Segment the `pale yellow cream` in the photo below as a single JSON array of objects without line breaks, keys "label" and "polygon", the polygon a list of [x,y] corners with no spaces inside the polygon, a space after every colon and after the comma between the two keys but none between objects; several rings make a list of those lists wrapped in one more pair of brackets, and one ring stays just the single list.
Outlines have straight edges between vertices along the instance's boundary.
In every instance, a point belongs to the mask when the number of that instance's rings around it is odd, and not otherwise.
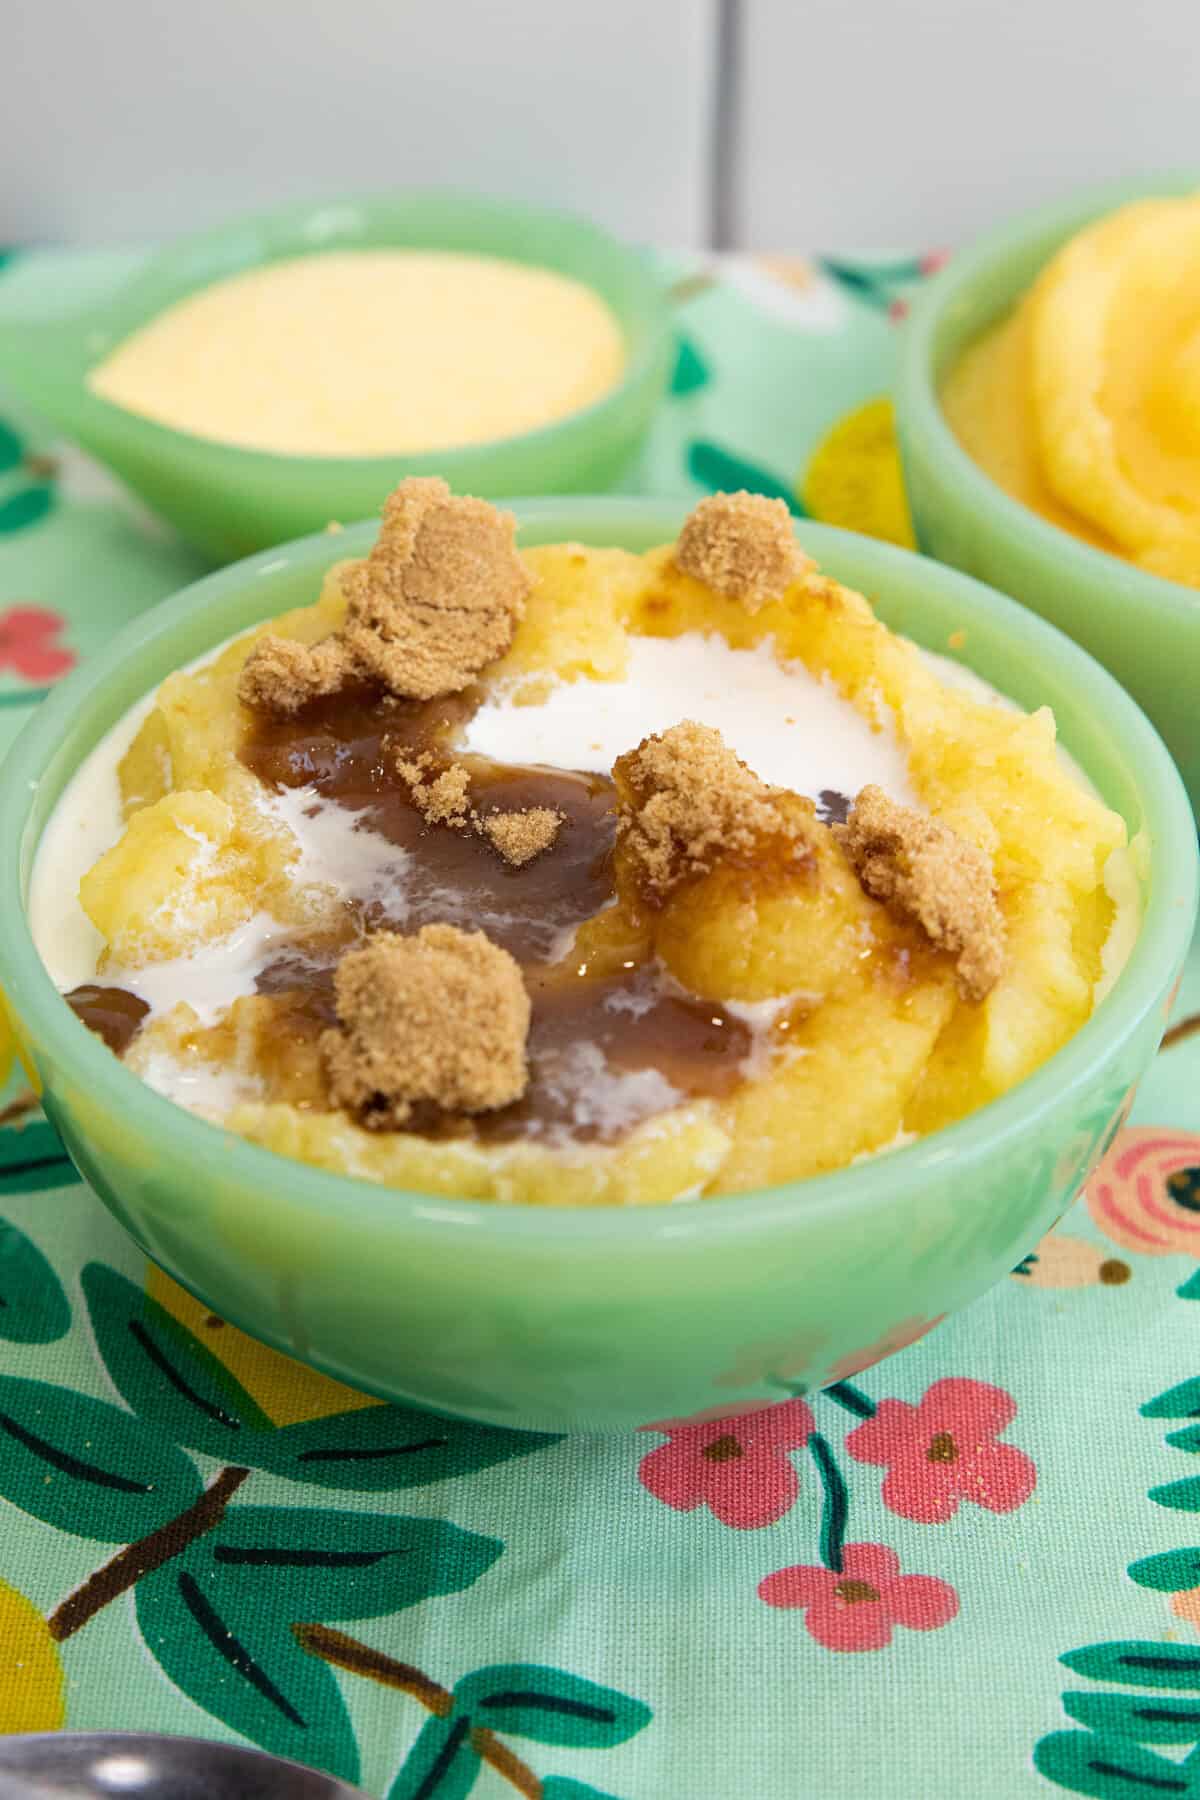
[{"label": "pale yellow cream", "polygon": [[343,456],[414,454],[499,439],[546,425],[598,400],[618,382],[627,357],[622,332],[608,305],[589,287],[545,268],[453,252],[384,249],[325,252],[261,266],[208,287],[169,308],[118,346],[88,378],[93,392],[130,411],[208,439],[279,453]]}]

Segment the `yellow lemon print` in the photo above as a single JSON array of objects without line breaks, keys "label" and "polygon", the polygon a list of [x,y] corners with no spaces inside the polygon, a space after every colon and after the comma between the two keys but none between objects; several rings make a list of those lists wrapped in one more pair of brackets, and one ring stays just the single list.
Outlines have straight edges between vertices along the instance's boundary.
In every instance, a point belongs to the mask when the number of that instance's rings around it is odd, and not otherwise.
[{"label": "yellow lemon print", "polygon": [[912,549],[916,544],[903,485],[891,400],[881,396],[840,419],[816,447],[796,492],[806,512],[815,519]]},{"label": "yellow lemon print", "polygon": [[203,1344],[248,1392],[276,1426],[283,1426],[379,1403],[373,1398],[305,1366],[261,1343],[216,1316],[154,1265],[148,1265],[147,1293]]},{"label": "yellow lemon print", "polygon": [[47,1622],[23,1594],[0,1581],[0,1733],[36,1732],[60,1729],[64,1721],[64,1678],[57,1647],[50,1634]]},{"label": "yellow lemon print", "polygon": [[15,1055],[16,1041],[2,993],[0,996],[0,1089],[3,1088],[11,1072]]},{"label": "yellow lemon print", "polygon": [[19,1037],[2,990],[0,990],[0,1090],[4,1086],[12,1069],[14,1053],[24,1070],[34,1094],[40,1099],[42,1092],[41,1080]]}]

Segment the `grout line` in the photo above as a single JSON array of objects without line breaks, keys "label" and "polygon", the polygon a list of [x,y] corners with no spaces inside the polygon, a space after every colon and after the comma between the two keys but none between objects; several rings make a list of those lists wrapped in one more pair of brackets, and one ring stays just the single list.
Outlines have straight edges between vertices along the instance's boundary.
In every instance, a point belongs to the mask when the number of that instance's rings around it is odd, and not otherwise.
[{"label": "grout line", "polygon": [[710,120],[709,197],[708,235],[710,248],[720,251],[732,249],[738,237],[738,152],[742,31],[743,17],[742,0],[717,0],[715,63]]}]

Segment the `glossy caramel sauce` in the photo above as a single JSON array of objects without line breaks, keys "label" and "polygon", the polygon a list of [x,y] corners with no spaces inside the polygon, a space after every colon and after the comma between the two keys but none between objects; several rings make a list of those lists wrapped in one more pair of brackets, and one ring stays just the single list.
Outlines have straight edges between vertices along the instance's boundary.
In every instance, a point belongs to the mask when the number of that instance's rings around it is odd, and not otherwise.
[{"label": "glossy caramel sauce", "polygon": [[428,825],[391,765],[396,750],[410,756],[427,750],[441,759],[446,733],[469,718],[482,697],[477,689],[434,702],[382,701],[372,690],[359,690],[319,702],[289,720],[257,719],[242,746],[241,759],[269,789],[312,787],[320,801],[333,802],[356,815],[359,825],[409,853],[402,886],[386,902],[354,909],[365,927],[412,931],[436,921],[482,930],[522,963],[552,956],[566,934],[613,899],[611,852],[615,829],[612,783],[605,776],[505,766],[480,757],[460,757],[471,773],[471,804],[481,813],[547,805],[565,819],[554,846],[521,869],[510,866],[492,845],[473,831]]},{"label": "glossy caramel sauce", "polygon": [[68,1004],[84,1024],[99,1036],[116,1055],[121,1056],[130,1044],[150,1009],[143,999],[120,987],[89,983],[78,986],[64,996]]},{"label": "glossy caramel sauce", "polygon": [[[502,764],[478,756],[457,756],[471,776],[470,804],[480,813],[537,806],[555,808],[564,821],[553,844],[524,867],[515,868],[479,833],[427,823],[393,766],[395,751],[446,757],[446,738],[470,717],[483,697],[478,689],[429,703],[388,700],[365,688],[315,703],[290,719],[254,719],[240,748],[241,761],[271,790],[312,788],[314,809],[333,803],[356,815],[358,825],[407,852],[400,879],[385,898],[348,899],[341,930],[294,943],[277,954],[257,978],[256,991],[274,1002],[273,1029],[296,1057],[314,1057],[319,1033],[335,1022],[332,981],[337,960],[347,943],[376,928],[412,931],[437,920],[485,932],[519,961],[530,995],[529,1086],[519,1103],[465,1120],[428,1108],[409,1127],[433,1136],[472,1136],[489,1142],[533,1138],[612,1141],[640,1121],[692,1097],[728,1095],[744,1078],[754,1039],[750,1027],[731,1011],[678,992],[658,964],[629,961],[615,972],[598,974],[569,954],[576,927],[613,903],[614,786],[608,776]],[[136,1030],[145,1004],[120,989],[94,988],[75,1010],[121,1054]],[[113,1019],[133,1021],[115,1043]]]}]

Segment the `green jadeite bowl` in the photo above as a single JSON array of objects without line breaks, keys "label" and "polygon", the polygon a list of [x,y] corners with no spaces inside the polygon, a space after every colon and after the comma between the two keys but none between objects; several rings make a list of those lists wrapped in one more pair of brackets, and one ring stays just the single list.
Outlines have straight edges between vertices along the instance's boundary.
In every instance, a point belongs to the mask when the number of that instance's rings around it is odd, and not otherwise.
[{"label": "green jadeite bowl", "polygon": [[[200,549],[221,563],[339,522],[374,516],[397,481],[406,475],[441,474],[456,491],[491,498],[520,493],[594,493],[609,490],[636,459],[668,381],[674,342],[668,300],[648,258],[580,218],[491,199],[411,190],[293,206],[231,222],[170,244],[102,304],[64,312],[43,322],[0,323],[0,374],[20,396],[118,474],[142,499]],[[90,392],[87,375],[119,341],[187,294],[255,265],[318,251],[403,246],[486,254],[550,268],[587,284],[607,301],[627,338],[628,362],[622,381],[598,401],[538,431],[433,455],[355,458],[280,455],[222,444],[140,417]]]},{"label": "green jadeite bowl", "polygon": [[1194,172],[1095,189],[1004,226],[952,260],[918,295],[902,337],[895,400],[903,465],[918,543],[925,552],[1010,593],[1082,644],[1120,680],[1156,724],[1184,776],[1194,806],[1200,816],[1200,591],[1153,576],[1062,531],[1005,493],[963,450],[944,417],[939,398],[941,383],[965,348],[1018,302],[1059,247],[1089,222],[1135,199],[1196,191],[1200,176]]},{"label": "green jadeite bowl", "polygon": [[[960,1124],[896,1152],[831,1175],[734,1197],[656,1207],[566,1210],[480,1203],[388,1189],[290,1162],[189,1115],[148,1089],[80,1024],[55,990],[35,951],[25,911],[36,844],[66,782],[108,728],[168,673],[258,620],[312,600],[331,561],[367,549],[376,527],[366,523],[333,540],[323,534],[210,576],[141,617],[42,706],[0,773],[0,976],[24,1051],[44,1087],[44,1103],[84,1175],[146,1253],[218,1313],[272,1344],[366,1390],[483,1421],[560,1430],[621,1429],[710,1409],[732,1413],[781,1394],[780,1381],[816,1386],[874,1362],[1003,1277],[1066,1208],[1108,1140],[1130,1090],[1153,1057],[1196,913],[1197,847],[1186,796],[1161,742],[1134,704],[1089,656],[1031,614],[959,573],[839,530],[803,524],[801,538],[828,571],[871,595],[888,624],[943,654],[952,634],[966,633],[962,661],[1024,706],[1053,705],[1064,742],[1141,844],[1145,924],[1118,983],[1083,1029],[1036,1075]],[[572,539],[639,550],[677,535],[683,508],[639,499],[515,502],[524,545]]]}]

